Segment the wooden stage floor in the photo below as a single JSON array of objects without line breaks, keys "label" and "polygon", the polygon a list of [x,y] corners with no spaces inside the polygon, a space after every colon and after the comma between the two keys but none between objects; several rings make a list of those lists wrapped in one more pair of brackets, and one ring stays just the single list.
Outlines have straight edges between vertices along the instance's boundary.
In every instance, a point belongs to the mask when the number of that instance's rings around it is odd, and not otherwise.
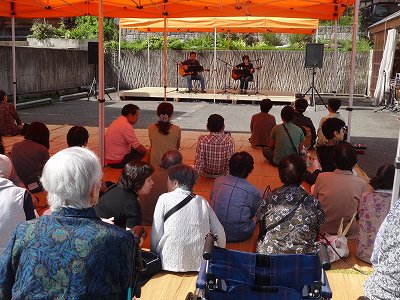
[{"label": "wooden stage floor", "polygon": [[[226,94],[221,90],[217,90],[215,94],[214,94],[212,89],[206,89],[207,93],[202,93],[194,92],[190,93],[186,92],[186,88],[179,88],[178,92],[174,87],[167,87],[167,100],[174,101],[208,101],[240,103],[241,102],[258,102],[265,98],[269,98],[275,103],[285,105],[294,102],[295,98],[294,93],[290,92],[264,91],[260,91],[256,94],[253,90],[248,90],[248,94],[241,95],[237,89],[228,89]],[[144,87],[131,90],[121,91],[121,100],[155,100],[164,99],[164,87]]]},{"label": "wooden stage floor", "polygon": [[[350,265],[343,262],[335,262],[331,270],[327,272],[328,279],[333,292],[333,300],[353,300],[363,295],[363,285],[367,277],[351,269],[352,266],[357,266],[369,274],[372,270],[371,266],[355,258],[355,245],[354,240],[349,242],[350,257],[346,259]],[[149,281],[142,289],[142,295],[140,299],[147,300],[170,299],[174,300],[185,299],[187,293],[195,291],[196,273],[183,273],[161,272]],[[236,151],[247,151],[253,156],[255,163],[254,170],[247,179],[262,192],[268,185],[273,189],[281,185],[277,169],[268,164],[262,155],[261,150],[252,148],[248,141],[249,133],[232,133],[235,143]],[[198,137],[207,132],[182,131],[181,151],[186,164],[193,165],[196,145]],[[65,125],[48,125],[50,132],[50,152],[53,154],[66,147],[66,135],[71,126]],[[208,200],[214,180],[200,177],[194,188],[194,192],[203,196]],[[228,244],[227,248],[245,251],[254,251],[257,238],[257,232],[249,240],[239,243]],[[98,153],[98,128],[92,127],[86,127],[90,135],[88,148]],[[122,170],[111,169],[104,167],[104,180],[117,181]],[[22,140],[23,136],[3,137],[7,154],[11,149],[12,145],[16,142]],[[143,145],[149,147],[149,141],[146,129],[136,129],[136,133]],[[37,194],[40,200],[38,210],[41,215],[47,207],[46,192]],[[148,247],[150,241],[146,239],[143,245]],[[305,184],[304,189],[310,189]],[[146,228],[149,232],[152,228]]]}]

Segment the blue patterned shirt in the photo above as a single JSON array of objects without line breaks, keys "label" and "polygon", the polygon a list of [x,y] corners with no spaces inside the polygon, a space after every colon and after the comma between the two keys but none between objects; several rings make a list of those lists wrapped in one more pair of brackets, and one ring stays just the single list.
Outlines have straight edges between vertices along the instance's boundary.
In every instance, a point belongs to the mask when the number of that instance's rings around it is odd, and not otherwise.
[{"label": "blue patterned shirt", "polygon": [[0,299],[126,299],[126,294],[132,275],[133,263],[134,237],[132,233],[101,221],[96,215],[93,208],[81,209],[61,208],[49,216],[43,216],[37,219],[21,223],[16,227],[4,253],[0,259]]}]

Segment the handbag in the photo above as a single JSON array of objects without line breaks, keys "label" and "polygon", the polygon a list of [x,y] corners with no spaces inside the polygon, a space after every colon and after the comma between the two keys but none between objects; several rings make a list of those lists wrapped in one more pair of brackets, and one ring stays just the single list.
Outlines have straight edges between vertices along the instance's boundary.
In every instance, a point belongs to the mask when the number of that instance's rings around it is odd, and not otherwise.
[{"label": "handbag", "polygon": [[164,221],[165,223],[167,219],[176,212],[178,211],[191,201],[196,195],[192,193],[191,193],[179,203],[169,210],[164,216]]},{"label": "handbag", "polygon": [[[264,237],[267,232],[270,231],[276,227],[281,224],[294,214],[295,212],[304,201],[305,199],[308,195],[306,192],[302,197],[291,209],[288,213],[279,220],[278,221],[267,226],[266,227],[262,225],[260,229],[260,237]],[[263,223],[266,221],[262,220],[262,224]]]},{"label": "handbag", "polygon": [[139,279],[141,287],[142,286],[155,275],[161,271],[162,269],[162,264],[161,259],[159,255],[153,252],[149,251],[141,250],[140,253],[141,258],[143,267],[139,274]]},{"label": "handbag", "polygon": [[284,123],[282,124],[288,136],[294,152],[295,153],[299,155],[305,159],[307,158],[307,152],[303,150],[304,151],[300,151],[298,148],[297,150],[292,139],[291,135],[290,135],[288,130]]}]

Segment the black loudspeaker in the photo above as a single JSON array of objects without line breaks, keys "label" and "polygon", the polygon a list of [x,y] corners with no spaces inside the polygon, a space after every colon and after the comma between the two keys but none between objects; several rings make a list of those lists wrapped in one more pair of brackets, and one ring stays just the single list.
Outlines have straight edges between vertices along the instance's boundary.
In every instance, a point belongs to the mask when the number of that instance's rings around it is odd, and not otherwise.
[{"label": "black loudspeaker", "polygon": [[88,42],[88,64],[98,64],[98,42]]},{"label": "black loudspeaker", "polygon": [[325,44],[319,43],[308,43],[307,45],[306,43],[306,48],[305,67],[308,68],[322,68],[323,63],[324,45]]}]

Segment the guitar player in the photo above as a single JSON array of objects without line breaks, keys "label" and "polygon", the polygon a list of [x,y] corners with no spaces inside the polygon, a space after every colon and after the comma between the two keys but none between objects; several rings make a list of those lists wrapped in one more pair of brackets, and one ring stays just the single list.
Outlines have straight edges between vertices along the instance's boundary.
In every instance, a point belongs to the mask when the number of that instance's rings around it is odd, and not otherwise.
[{"label": "guitar player", "polygon": [[181,64],[186,73],[187,83],[188,92],[192,92],[192,80],[199,80],[201,85],[201,91],[202,93],[206,93],[205,88],[205,82],[204,77],[200,74],[199,74],[203,69],[199,62],[196,58],[196,52],[190,52],[190,54],[189,59],[185,60],[186,61],[181,62]]},{"label": "guitar player", "polygon": [[240,94],[247,94],[248,84],[249,81],[253,81],[253,74],[255,70],[252,63],[250,63],[249,56],[245,54],[242,58],[242,63],[239,64],[234,67],[233,72],[233,77],[235,80],[239,79],[240,81]]}]

